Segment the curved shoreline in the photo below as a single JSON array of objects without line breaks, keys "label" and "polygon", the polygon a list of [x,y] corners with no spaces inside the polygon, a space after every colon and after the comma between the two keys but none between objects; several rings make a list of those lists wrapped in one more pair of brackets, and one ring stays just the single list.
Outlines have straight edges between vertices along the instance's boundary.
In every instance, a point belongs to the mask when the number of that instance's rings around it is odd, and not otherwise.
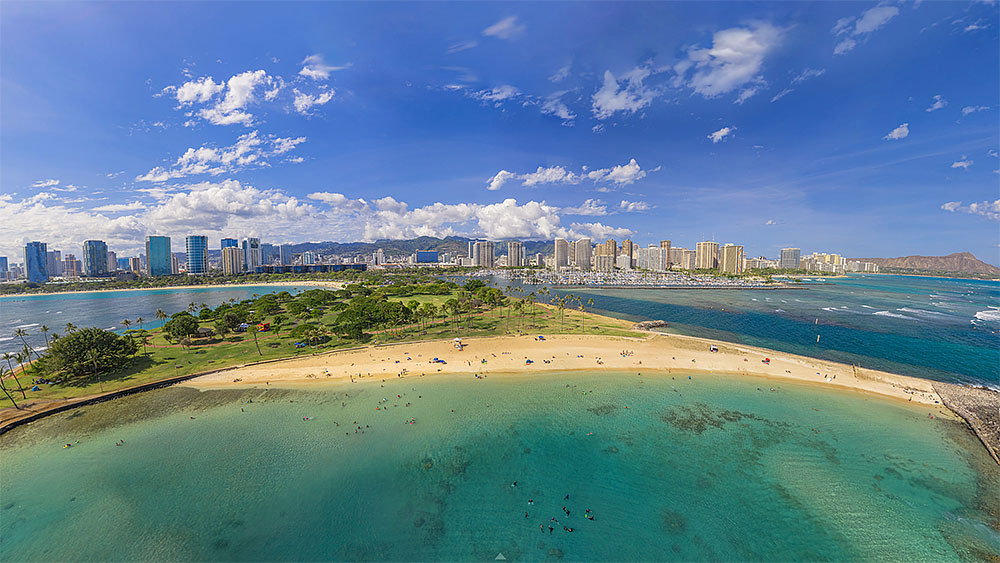
[{"label": "curved shoreline", "polygon": [[[540,340],[533,336],[513,335],[462,339],[463,350],[458,350],[453,339],[418,341],[356,347],[291,358],[266,360],[164,379],[124,389],[74,399],[40,404],[37,409],[22,411],[0,423],[0,435],[41,418],[80,407],[178,384],[201,390],[287,386],[300,388],[335,383],[374,383],[396,378],[432,376],[436,374],[513,377],[550,372],[634,372],[651,376],[681,375],[748,376],[789,383],[822,386],[841,392],[851,392],[909,404],[914,408],[934,408],[937,416],[965,422],[979,438],[994,461],[997,453],[981,433],[981,422],[964,411],[959,397],[951,396],[948,401],[938,392],[946,388],[938,382],[743,345],[738,345],[696,337],[648,331],[635,331],[635,336],[552,335]],[[719,351],[709,351],[714,344]],[[432,362],[436,357],[445,363]],[[994,394],[999,405],[1000,394]]]}]

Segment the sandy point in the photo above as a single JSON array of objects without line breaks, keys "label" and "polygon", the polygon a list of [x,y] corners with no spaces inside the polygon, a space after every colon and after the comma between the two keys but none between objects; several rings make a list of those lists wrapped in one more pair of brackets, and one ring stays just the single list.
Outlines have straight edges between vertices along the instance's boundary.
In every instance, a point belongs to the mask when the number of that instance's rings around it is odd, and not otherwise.
[{"label": "sandy point", "polygon": [[708,373],[733,376],[748,375],[810,383],[853,392],[870,393],[918,404],[940,405],[940,398],[931,385],[931,381],[758,348],[672,334],[637,332],[635,338],[588,335],[517,336],[462,338],[460,342],[450,339],[365,347],[243,367],[198,377],[182,384],[204,389],[239,386],[261,386],[348,381],[361,384],[399,378],[430,376],[437,374],[472,374],[507,377],[533,372],[582,370],[633,371],[650,375]]}]

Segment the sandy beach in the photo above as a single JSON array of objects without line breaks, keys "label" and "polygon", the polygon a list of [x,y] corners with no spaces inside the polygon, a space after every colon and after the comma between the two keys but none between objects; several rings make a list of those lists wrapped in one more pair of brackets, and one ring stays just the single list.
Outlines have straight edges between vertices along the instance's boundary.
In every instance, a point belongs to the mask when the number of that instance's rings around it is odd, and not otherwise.
[{"label": "sandy beach", "polygon": [[[749,375],[822,385],[846,391],[875,394],[907,402],[942,406],[930,381],[757,348],[671,334],[637,332],[637,337],[565,335],[546,336],[541,341],[535,336],[514,336],[462,339],[463,350],[459,350],[453,341],[435,341],[371,347],[244,367],[195,378],[182,384],[204,389],[247,386],[319,384],[328,381],[351,381],[360,384],[404,377],[432,376],[436,374],[471,374],[511,377],[533,372],[587,370],[635,371],[647,376],[708,373],[733,376]],[[718,347],[718,352],[709,351],[712,344]],[[436,357],[446,363],[433,362]]]}]

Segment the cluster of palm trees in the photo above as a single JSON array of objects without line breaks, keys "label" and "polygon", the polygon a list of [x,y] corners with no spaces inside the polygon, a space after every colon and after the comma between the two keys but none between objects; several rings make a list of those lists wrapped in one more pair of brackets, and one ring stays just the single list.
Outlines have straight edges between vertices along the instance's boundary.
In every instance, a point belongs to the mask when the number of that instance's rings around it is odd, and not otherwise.
[{"label": "cluster of palm trees", "polygon": [[[0,365],[0,389],[7,397],[15,408],[19,409],[4,380],[8,373],[13,378],[22,397],[22,400],[26,399],[26,394],[17,376],[13,363],[16,362],[23,375],[24,365],[32,361],[32,354],[37,360],[42,356],[25,340],[29,333],[23,328],[17,328],[13,335],[21,339],[22,349],[14,353],[6,352],[2,357],[7,366]],[[49,344],[49,336],[50,328],[43,324],[39,330],[45,336],[46,348]],[[57,334],[53,334],[53,338],[59,337]]]}]

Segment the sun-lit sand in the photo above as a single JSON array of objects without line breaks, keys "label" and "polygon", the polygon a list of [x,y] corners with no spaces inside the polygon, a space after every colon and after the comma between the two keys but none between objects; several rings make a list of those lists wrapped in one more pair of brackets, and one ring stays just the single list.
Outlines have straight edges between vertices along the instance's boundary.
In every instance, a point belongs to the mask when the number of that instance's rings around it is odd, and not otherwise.
[{"label": "sun-lit sand", "polygon": [[[462,351],[450,340],[376,346],[255,365],[214,373],[190,380],[183,384],[201,388],[274,385],[351,380],[359,384],[386,379],[441,374],[481,374],[491,376],[514,376],[531,372],[585,370],[635,371],[647,375],[678,373],[688,374],[707,373],[736,376],[751,375],[793,380],[860,392],[873,393],[915,403],[940,404],[930,381],[746,346],[714,342],[706,339],[657,333],[637,333],[637,337],[566,335],[545,336],[543,341],[533,335],[462,339]],[[718,347],[718,352],[709,351],[712,344]]]}]

